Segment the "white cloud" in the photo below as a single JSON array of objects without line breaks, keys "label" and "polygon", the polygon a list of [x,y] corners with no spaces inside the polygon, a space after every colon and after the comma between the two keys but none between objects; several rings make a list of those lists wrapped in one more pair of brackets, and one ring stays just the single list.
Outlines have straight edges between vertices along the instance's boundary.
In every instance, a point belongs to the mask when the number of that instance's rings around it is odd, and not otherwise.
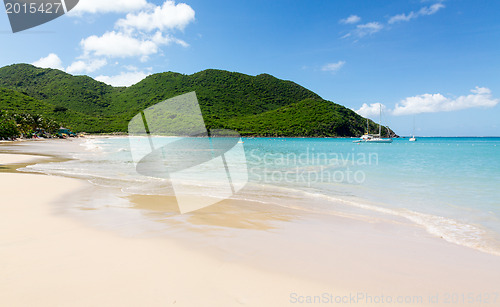
[{"label": "white cloud", "polygon": [[407,21],[417,18],[421,16],[433,15],[441,9],[445,7],[442,3],[436,3],[428,7],[424,7],[422,8],[417,12],[413,12],[413,11],[408,14],[399,14],[391,17],[388,22],[389,24],[393,24],[398,22]]},{"label": "white cloud", "polygon": [[416,14],[414,12],[410,12],[408,15],[404,14],[400,14],[393,16],[389,19],[388,23],[391,24],[398,22],[404,21],[408,21],[414,18],[416,18]]},{"label": "white cloud", "polygon": [[495,107],[500,101],[500,99],[496,99],[492,98],[491,91],[490,89],[483,87],[476,87],[475,89],[471,90],[472,94],[465,96],[461,96],[455,99],[448,98],[440,94],[424,94],[406,98],[399,103],[397,103],[393,112],[394,115],[404,115],[424,113],[445,112],[480,107]]},{"label": "white cloud", "polygon": [[367,34],[371,34],[375,33],[379,31],[383,28],[383,25],[377,22],[370,22],[370,23],[359,25],[357,27],[358,32],[359,31],[358,35],[361,36],[361,33],[363,36]]},{"label": "white cloud", "polygon": [[177,29],[182,30],[190,23],[194,20],[195,12],[189,5],[168,0],[164,2],[161,6],[150,4],[137,13],[130,13],[123,19],[119,19],[115,24],[115,30],[106,32],[100,36],[95,35],[82,39],[80,43],[83,50],[83,54],[82,58],[97,57],[123,58],[130,57],[137,57],[143,62],[148,60],[149,56],[160,52],[160,47],[164,45],[177,44],[188,48],[188,43],[166,32]]},{"label": "white cloud", "polygon": [[47,57],[43,57],[36,61],[32,63],[32,65],[43,68],[50,68],[62,70],[64,71],[63,64],[62,66],[62,61],[57,54],[53,53],[50,53]]},{"label": "white cloud", "polygon": [[146,0],[80,0],[77,6],[72,10],[69,13],[70,16],[80,16],[86,13],[92,13],[90,14],[101,13],[123,13],[140,10],[151,6]]},{"label": "white cloud", "polygon": [[364,103],[360,109],[356,110],[354,110],[356,113],[364,117],[369,117],[377,115],[381,114],[380,113],[380,108],[382,108],[382,110],[386,110],[386,106],[380,103],[374,103],[369,105],[365,103]]},{"label": "white cloud", "polygon": [[344,19],[341,19],[339,22],[343,24],[353,24],[357,23],[361,21],[361,18],[359,16],[355,15],[350,15],[350,16]]},{"label": "white cloud", "polygon": [[188,47],[189,45],[188,43],[180,39],[176,38],[171,35],[165,34],[167,35],[163,35],[161,32],[157,31],[152,37],[151,40],[155,43],[159,45],[167,45],[171,43],[175,43],[180,45],[184,47]]},{"label": "white cloud", "polygon": [[328,71],[334,73],[336,72],[346,64],[346,62],[344,61],[339,61],[335,63],[329,63],[325,65],[320,69],[323,71]]},{"label": "white cloud", "polygon": [[445,6],[441,3],[438,3],[434,4],[429,7],[424,7],[420,9],[419,14],[422,15],[430,15],[434,14],[440,10],[441,8],[445,8]]},{"label": "white cloud", "polygon": [[80,43],[84,51],[84,56],[88,56],[90,53],[98,56],[119,57],[123,58],[126,57],[140,56],[141,57],[150,55],[158,52],[158,45],[150,40],[143,40],[133,37],[128,34],[113,31],[111,32],[107,32],[99,37],[94,35],[84,39]]},{"label": "white cloud", "polygon": [[161,31],[167,30],[178,29],[182,30],[191,22],[195,20],[195,12],[189,5],[182,3],[175,4],[175,1],[165,1],[162,6],[157,6],[147,11],[142,11],[136,14],[128,13],[125,19],[120,19],[117,21],[116,26],[124,29],[133,29],[147,31],[152,31],[157,29]]},{"label": "white cloud", "polygon": [[188,43],[169,34],[164,34],[158,31],[154,34],[148,35],[135,35],[131,33],[127,33],[112,31],[104,33],[102,36],[96,36],[94,35],[84,39],[80,43],[83,49],[84,54],[83,57],[96,56],[102,56],[118,58],[135,57],[139,57],[142,62],[146,61],[150,55],[158,53],[161,45],[168,45],[172,43],[178,44],[184,47],[189,47]]},{"label": "white cloud", "polygon": [[146,77],[151,74],[140,71],[133,71],[131,72],[121,72],[119,75],[111,76],[100,75],[95,78],[97,80],[113,86],[129,86],[137,83]]},{"label": "white cloud", "polygon": [[93,72],[97,70],[106,65],[107,65],[107,60],[105,59],[96,59],[87,61],[80,60],[76,61],[66,68],[66,71],[71,74],[82,73],[82,72],[89,73]]},{"label": "white cloud", "polygon": [[[409,21],[417,18],[421,16],[425,16],[432,15],[436,13],[446,6],[440,2],[438,2],[428,6],[423,6],[420,10],[411,12],[407,14],[400,14],[390,17],[387,23],[390,25],[398,22]],[[368,22],[370,23],[360,24],[356,25],[356,27],[341,37],[343,39],[350,37],[356,39],[364,37],[368,35],[374,34],[384,29],[385,24],[378,22]],[[339,22],[343,24],[355,24],[361,21],[360,17],[356,15],[352,15],[344,19],[341,19]]]},{"label": "white cloud", "polygon": [[[460,96],[455,99],[448,98],[441,94],[426,94],[405,98],[401,102],[396,104],[394,109],[385,111],[385,113],[390,113],[397,116],[402,115],[408,115],[426,113],[447,112],[479,107],[488,108],[494,107],[500,103],[500,99],[493,99],[490,88],[480,87],[475,87],[475,89],[471,90],[472,94]],[[379,103],[368,104],[364,103],[360,109],[354,111],[362,116],[367,117],[378,115],[380,111],[380,106],[382,106],[382,110],[386,110],[386,106]]]},{"label": "white cloud", "polygon": [[384,26],[378,22],[369,22],[369,23],[357,25],[355,29],[343,36],[342,38],[346,38],[354,35],[355,36],[359,38],[376,33],[380,31],[384,28]]}]

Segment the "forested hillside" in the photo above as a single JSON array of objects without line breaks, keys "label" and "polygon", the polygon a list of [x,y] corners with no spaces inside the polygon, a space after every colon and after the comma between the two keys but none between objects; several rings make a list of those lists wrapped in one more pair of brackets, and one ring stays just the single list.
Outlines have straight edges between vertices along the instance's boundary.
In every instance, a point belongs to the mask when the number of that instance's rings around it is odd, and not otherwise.
[{"label": "forested hillside", "polygon": [[[169,98],[189,92],[195,91],[206,123],[208,128],[223,128],[234,129],[245,135],[266,136],[357,136],[363,134],[366,128],[366,120],[349,109],[329,101],[324,100],[313,92],[293,82],[279,79],[267,74],[252,76],[239,73],[209,69],[190,75],[168,72],[151,75],[135,85],[128,87],[113,87],[86,76],[73,76],[59,70],[39,68],[28,64],[17,64],[0,68],[0,108],[5,111],[40,114],[58,121],[79,132],[103,133],[110,132],[126,132],[128,121],[139,112],[150,106]],[[370,121],[370,130],[375,131],[376,125]]]}]

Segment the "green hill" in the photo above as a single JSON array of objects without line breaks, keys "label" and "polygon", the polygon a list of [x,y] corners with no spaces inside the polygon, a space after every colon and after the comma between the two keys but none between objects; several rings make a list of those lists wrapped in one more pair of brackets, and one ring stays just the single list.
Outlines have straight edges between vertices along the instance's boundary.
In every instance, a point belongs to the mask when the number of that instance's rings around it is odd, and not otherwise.
[{"label": "green hill", "polygon": [[47,118],[55,120],[59,123],[72,127],[80,127],[82,131],[91,131],[98,126],[103,126],[103,119],[92,116],[60,106],[56,106],[50,103],[33,98],[23,93],[20,93],[10,89],[0,88],[0,110],[5,111],[10,114],[21,113],[36,115],[42,115]]},{"label": "green hill", "polygon": [[59,70],[53,69],[43,69],[27,64],[17,64],[0,68],[0,87],[12,89],[30,96],[37,99],[48,102],[56,106],[64,107],[87,114],[96,115],[102,115],[106,107],[110,105],[112,97],[116,89],[101,82],[96,81],[88,76],[73,76]]},{"label": "green hill", "polygon": [[114,99],[109,109],[115,114],[123,115],[125,119],[129,119],[142,109],[172,97],[189,92],[195,91],[206,123],[208,127],[220,127],[231,118],[258,114],[309,98],[321,99],[318,95],[292,82],[281,80],[269,75],[259,75],[255,77],[247,75],[218,70],[206,70],[192,75],[186,75],[170,72],[151,75],[140,82],[118,93]]},{"label": "green hill", "polygon": [[[17,64],[0,68],[0,109],[29,113],[37,112],[63,123],[76,131],[97,132],[126,132],[129,120],[143,109],[169,98],[195,90],[206,123],[208,128],[232,128],[246,135],[313,136],[356,136],[365,132],[366,120],[349,109],[323,99],[311,91],[293,82],[279,79],[267,74],[252,76],[239,73],[209,69],[190,75],[168,72],[151,75],[135,85],[128,87],[113,87],[86,76],[74,76],[58,70],[40,68],[27,64]],[[371,131],[375,131],[375,124],[370,121]]]},{"label": "green hill", "polygon": [[329,101],[317,99],[306,99],[299,102],[295,103],[270,111],[255,115],[239,118],[234,118],[228,121],[227,128],[234,129],[243,134],[252,134],[257,131],[259,135],[268,136],[307,136],[311,137],[324,136],[352,136],[362,134],[366,124],[364,120],[359,121],[359,115],[349,109]]},{"label": "green hill", "polygon": [[9,111],[14,112],[22,111],[24,113],[38,113],[43,115],[54,114],[54,106],[50,104],[31,97],[22,93],[17,92],[13,90],[2,88],[0,88],[0,108],[5,111]]}]

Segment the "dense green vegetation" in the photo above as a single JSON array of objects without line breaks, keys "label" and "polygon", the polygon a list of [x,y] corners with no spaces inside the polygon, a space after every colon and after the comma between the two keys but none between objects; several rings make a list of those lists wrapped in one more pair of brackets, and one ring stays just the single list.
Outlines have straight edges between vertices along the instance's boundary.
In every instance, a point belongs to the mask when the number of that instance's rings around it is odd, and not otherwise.
[{"label": "dense green vegetation", "polygon": [[19,137],[21,135],[14,118],[5,112],[0,110],[0,140],[15,138]]},{"label": "dense green vegetation", "polygon": [[97,127],[101,127],[102,125],[103,119],[76,111],[72,110],[65,106],[58,106],[44,100],[37,99],[16,91],[4,88],[0,88],[0,110],[7,111],[10,113],[23,113],[35,115],[41,115],[48,119],[54,120],[65,126],[74,127],[81,131],[93,131]]},{"label": "dense green vegetation", "polygon": [[[86,76],[74,76],[58,70],[38,68],[27,64],[18,64],[0,68],[0,109],[21,113],[40,114],[47,118],[55,120],[76,131],[94,132],[126,132],[128,123],[137,113],[166,99],[195,90],[207,128],[221,128],[234,129],[245,135],[274,136],[357,136],[363,134],[366,128],[366,120],[349,109],[329,101],[324,100],[316,94],[293,82],[281,80],[267,74],[252,76],[220,70],[206,70],[190,75],[186,75],[170,72],[155,74],[130,87],[113,87]],[[370,120],[370,130],[375,131],[376,127]]]},{"label": "dense green vegetation", "polygon": [[[248,75],[218,70],[206,70],[190,75],[184,75],[170,72],[151,75],[135,85],[120,91],[110,107],[114,114],[120,114],[127,119],[134,115],[140,110],[169,98],[195,90],[206,123],[209,128],[219,128],[225,125],[230,118],[258,114],[309,98],[321,99],[318,95],[292,82],[281,80],[269,75],[264,74],[253,77]],[[125,111],[132,112],[127,114]]]},{"label": "dense green vegetation", "polygon": [[229,120],[228,127],[239,131],[243,134],[247,133],[252,134],[252,131],[259,131],[261,135],[270,136],[308,136],[312,137],[321,136],[351,136],[360,134],[367,125],[363,120],[359,121],[359,116],[353,111],[334,103],[328,101],[317,99],[306,99],[299,102],[282,107],[278,109],[255,115],[241,118],[236,118]]},{"label": "dense green vegetation", "polygon": [[26,138],[30,138],[36,136],[48,136],[57,132],[61,125],[54,120],[46,118],[39,114],[19,113],[9,113],[3,110],[0,110],[0,139],[10,139],[22,136]]},{"label": "dense green vegetation", "polygon": [[47,131],[48,133],[52,133],[59,128],[59,124],[53,119],[54,107],[49,104],[42,102],[23,94],[10,90],[0,88],[0,138],[3,139],[19,137],[20,135],[30,136],[40,129]]}]

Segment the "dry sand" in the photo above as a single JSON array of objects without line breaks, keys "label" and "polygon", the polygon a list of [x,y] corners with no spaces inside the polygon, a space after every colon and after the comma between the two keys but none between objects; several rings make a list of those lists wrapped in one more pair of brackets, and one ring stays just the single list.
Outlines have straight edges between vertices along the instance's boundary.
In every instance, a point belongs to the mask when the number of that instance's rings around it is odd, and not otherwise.
[{"label": "dry sand", "polygon": [[[318,285],[288,276],[269,273],[232,263],[226,263],[183,248],[165,239],[124,238],[112,233],[91,229],[67,217],[58,215],[50,204],[68,193],[72,193],[85,184],[78,180],[40,175],[2,173],[0,177],[1,186],[0,225],[0,305],[5,306],[165,306],[169,305],[184,306],[236,306],[240,305],[259,306],[281,306],[288,298],[290,289],[299,288],[317,293]],[[21,162],[26,157],[8,157],[9,161]]]}]

